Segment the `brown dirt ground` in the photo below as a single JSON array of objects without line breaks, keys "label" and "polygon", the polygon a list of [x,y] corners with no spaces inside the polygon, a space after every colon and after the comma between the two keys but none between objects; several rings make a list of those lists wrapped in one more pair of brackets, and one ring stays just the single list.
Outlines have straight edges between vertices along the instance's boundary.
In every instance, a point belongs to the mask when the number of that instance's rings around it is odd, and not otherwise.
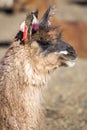
[{"label": "brown dirt ground", "polygon": [[73,68],[59,68],[61,69],[57,71],[52,78],[51,82],[49,82],[49,88],[47,92],[45,100],[46,100],[47,116],[47,130],[87,130],[87,60],[78,59],[76,66]]},{"label": "brown dirt ground", "polygon": [[[57,72],[53,74],[52,79],[48,84],[49,87],[48,90],[45,95],[45,103],[44,103],[46,110],[46,120],[47,130],[87,130],[87,59],[78,59],[77,62],[76,66],[73,68],[60,68]],[[6,14],[2,13],[0,13],[0,32],[2,32],[0,35],[0,42],[5,41],[11,41],[13,37],[18,29],[19,25],[25,16],[25,14],[19,14],[14,16],[7,16]],[[58,4],[60,12],[58,15],[60,15],[60,20],[69,20],[73,21],[74,20],[87,21],[87,10],[86,6],[71,5],[66,2],[69,0],[58,0]],[[1,58],[6,50],[6,48],[0,48],[0,56]],[[11,28],[10,29],[10,24],[13,27]],[[6,32],[9,30],[9,33]],[[60,7],[59,5],[60,3]]]}]

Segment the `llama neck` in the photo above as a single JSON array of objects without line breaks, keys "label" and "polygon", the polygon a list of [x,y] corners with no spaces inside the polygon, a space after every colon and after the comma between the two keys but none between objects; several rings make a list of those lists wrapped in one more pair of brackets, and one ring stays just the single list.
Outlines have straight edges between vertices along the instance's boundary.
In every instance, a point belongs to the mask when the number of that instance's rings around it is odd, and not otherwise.
[{"label": "llama neck", "polygon": [[[41,130],[42,126],[43,128],[44,113],[44,109],[42,103],[43,105],[43,99],[44,87],[45,89],[44,84],[45,83],[41,81],[41,78],[40,80],[38,76],[38,79],[36,74],[36,80],[35,78],[34,80],[32,76],[32,81],[31,83],[30,81],[30,77],[27,81],[27,78],[26,78],[28,85],[27,89],[26,87],[25,90],[24,92],[23,90],[24,101],[25,99],[24,104],[25,110],[29,117],[31,114],[31,117],[28,123],[29,127],[33,128],[34,129]],[[30,74],[26,75],[29,76],[29,75]],[[29,85],[30,83],[32,84],[30,85]],[[30,129],[28,130],[33,130],[31,129]]]},{"label": "llama neck", "polygon": [[34,72],[37,71],[33,68],[32,67],[29,62],[26,61],[24,68],[25,72],[25,76],[26,74],[25,78],[25,82],[27,82],[27,83],[32,85],[30,86],[40,87],[41,88],[45,86],[46,86],[47,80],[46,75],[40,74],[38,72]]},{"label": "llama neck", "polygon": [[[28,114],[28,116],[30,119],[28,123],[29,127],[33,128],[34,129],[40,130],[42,126],[41,124],[44,124],[42,123],[44,118],[44,114],[43,110],[44,111],[42,106],[43,100],[43,95],[46,82],[45,77],[37,74],[38,73],[34,73],[36,72],[34,71],[29,63],[29,62],[26,61],[25,65],[24,66],[24,74],[25,72],[24,76],[25,74],[24,78],[24,82],[26,83],[24,87],[23,93],[23,97],[22,98],[24,97],[24,103],[23,105],[27,114]],[[29,117],[31,114],[31,118]],[[30,130],[32,130],[31,128]]]},{"label": "llama neck", "polygon": [[[4,69],[6,68],[5,74],[7,79],[6,78],[6,83],[5,90],[3,90],[4,97],[3,99],[8,101],[7,104],[10,104],[10,114],[6,113],[6,117],[7,116],[9,120],[9,124],[12,125],[11,128],[19,130],[23,129],[28,130],[40,130],[41,123],[44,117],[42,103],[42,90],[45,83],[45,79],[44,76],[40,77],[39,76],[37,73],[35,73],[33,69],[32,69],[30,64],[29,61],[25,60],[22,65],[20,61],[20,60],[17,59],[17,62],[14,61],[15,62],[11,61],[9,63],[9,56],[8,59],[5,59],[5,65],[8,61],[8,64]],[[13,58],[11,59],[13,60]],[[4,125],[3,126],[4,128]]]},{"label": "llama neck", "polygon": [[[1,96],[3,101],[1,102],[5,102],[4,100],[6,100],[6,104],[5,103],[1,105],[0,106],[1,109],[3,109],[4,113],[2,113],[3,117],[3,119],[5,115],[6,117],[6,127],[3,123],[2,125],[4,130],[7,126],[8,125],[11,129],[22,130],[40,130],[41,122],[43,119],[44,113],[43,115],[42,100],[42,94],[46,84],[46,75],[42,73],[40,73],[36,68],[36,64],[34,67],[34,65],[31,60],[32,60],[29,53],[30,51],[25,48],[24,46],[20,46],[18,43],[14,43],[8,50],[4,58],[3,57],[2,72],[4,81],[3,82],[5,81],[5,84],[3,85],[2,92],[0,95]],[[8,114],[7,109],[9,109],[9,113]]]}]

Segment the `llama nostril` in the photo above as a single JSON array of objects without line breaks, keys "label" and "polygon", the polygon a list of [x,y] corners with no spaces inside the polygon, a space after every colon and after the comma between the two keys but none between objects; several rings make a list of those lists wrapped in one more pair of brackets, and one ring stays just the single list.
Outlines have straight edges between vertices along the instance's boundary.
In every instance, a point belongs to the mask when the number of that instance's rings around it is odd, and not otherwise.
[{"label": "llama nostril", "polygon": [[75,54],[75,51],[73,47],[71,46],[69,47],[67,48],[69,49],[67,49],[69,53]]},{"label": "llama nostril", "polygon": [[76,59],[77,55],[76,52],[73,47],[71,47],[71,46],[67,48],[67,50],[70,56],[71,55],[72,55],[74,59],[75,57]]}]

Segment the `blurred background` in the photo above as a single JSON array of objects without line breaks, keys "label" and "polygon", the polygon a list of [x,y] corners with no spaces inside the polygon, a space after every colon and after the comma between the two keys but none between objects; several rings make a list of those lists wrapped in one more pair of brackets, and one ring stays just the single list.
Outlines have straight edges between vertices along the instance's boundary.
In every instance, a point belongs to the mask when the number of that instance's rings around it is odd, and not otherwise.
[{"label": "blurred background", "polygon": [[40,13],[39,18],[49,6],[50,5],[56,5],[57,9],[56,14],[52,20],[53,24],[58,25],[62,31],[62,39],[71,44],[76,50],[78,57],[78,59],[75,67],[71,68],[59,68],[59,70],[54,74],[53,75],[52,79],[48,84],[49,88],[46,94],[45,95],[45,104],[44,102],[46,109],[46,117],[47,130],[87,130],[87,0],[0,0],[0,59],[2,58],[6,50],[14,39],[14,37],[18,31],[21,23],[25,18],[28,11],[38,8]]}]

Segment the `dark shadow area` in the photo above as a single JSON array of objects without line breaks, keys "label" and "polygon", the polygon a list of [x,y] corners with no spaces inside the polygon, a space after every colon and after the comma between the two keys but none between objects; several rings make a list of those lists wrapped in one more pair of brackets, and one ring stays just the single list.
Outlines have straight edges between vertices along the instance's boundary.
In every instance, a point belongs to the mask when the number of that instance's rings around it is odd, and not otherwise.
[{"label": "dark shadow area", "polygon": [[9,15],[12,15],[14,12],[15,11],[11,8],[0,8],[0,12],[3,12]]},{"label": "dark shadow area", "polygon": [[11,43],[12,42],[6,41],[2,42],[0,42],[0,47],[8,47]]},{"label": "dark shadow area", "polygon": [[[13,15],[16,11],[12,8],[0,8],[0,13],[2,13],[2,12],[8,15]],[[23,7],[22,7],[16,12],[27,12],[25,8]]]},{"label": "dark shadow area", "polygon": [[69,3],[74,4],[76,4],[80,6],[87,6],[87,0],[73,0],[69,1]]}]

